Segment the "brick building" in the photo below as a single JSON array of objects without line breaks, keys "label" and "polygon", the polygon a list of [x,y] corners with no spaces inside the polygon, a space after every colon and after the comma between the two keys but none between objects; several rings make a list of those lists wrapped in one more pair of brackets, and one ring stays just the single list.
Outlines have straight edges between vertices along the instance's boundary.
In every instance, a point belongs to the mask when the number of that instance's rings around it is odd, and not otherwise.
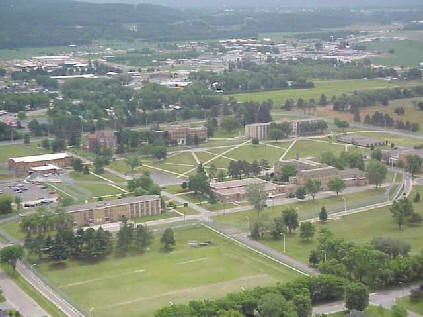
[{"label": "brick building", "polygon": [[67,167],[71,164],[72,156],[66,153],[55,153],[53,154],[49,154],[30,156],[21,157],[13,158],[9,158],[8,165],[10,170],[14,171],[15,175],[25,174],[33,168],[36,167],[53,165],[59,168]]},{"label": "brick building", "polygon": [[97,144],[99,146],[98,147],[103,149],[105,148],[110,149],[113,153],[116,152],[117,146],[117,138],[114,131],[97,131],[93,133],[86,136],[86,149],[92,152],[96,151]]},{"label": "brick building", "polygon": [[164,131],[166,132],[169,143],[174,144],[182,145],[194,143],[199,143],[207,141],[207,127],[203,126],[199,127],[190,127],[186,125],[172,125],[165,128]]},{"label": "brick building", "polygon": [[77,226],[101,225],[106,223],[117,222],[124,218],[129,219],[152,215],[156,215],[161,213],[161,201],[160,196],[156,195],[144,195],[146,196],[130,197],[101,202],[96,202],[79,205],[71,206],[67,208],[67,212],[74,216],[74,225]]}]

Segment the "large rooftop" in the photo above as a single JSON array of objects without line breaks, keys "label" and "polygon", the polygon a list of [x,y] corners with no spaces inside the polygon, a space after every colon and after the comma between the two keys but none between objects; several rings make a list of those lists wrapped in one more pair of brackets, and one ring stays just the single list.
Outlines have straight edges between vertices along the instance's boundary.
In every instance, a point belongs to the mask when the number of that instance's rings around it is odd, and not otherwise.
[{"label": "large rooftop", "polygon": [[47,154],[31,156],[27,156],[14,158],[10,158],[10,160],[14,161],[16,163],[30,163],[42,161],[50,161],[54,160],[63,159],[70,157],[70,155],[66,153],[55,153],[53,154]]}]

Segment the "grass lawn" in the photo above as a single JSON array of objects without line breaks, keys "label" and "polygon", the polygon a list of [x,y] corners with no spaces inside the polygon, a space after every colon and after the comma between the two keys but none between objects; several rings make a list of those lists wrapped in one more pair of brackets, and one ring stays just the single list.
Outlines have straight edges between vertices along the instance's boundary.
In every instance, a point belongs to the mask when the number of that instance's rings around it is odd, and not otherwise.
[{"label": "grass lawn", "polygon": [[[423,42],[410,40],[390,40],[392,41],[373,42],[366,44],[368,51],[378,51],[382,53],[380,56],[370,58],[373,64],[381,64],[387,66],[394,66],[398,65],[403,66],[416,66],[423,61]],[[393,49],[395,53],[391,54],[387,51]]]},{"label": "grass lawn", "polygon": [[185,207],[180,205],[180,206],[177,207],[176,210],[181,213],[187,215],[194,215],[199,213],[197,211],[193,209],[188,206],[189,207]]},{"label": "grass lawn", "polygon": [[[289,281],[298,275],[289,270],[236,245],[229,241],[204,228],[194,228],[175,231],[176,247],[172,252],[163,252],[157,236],[149,250],[143,254],[120,257],[111,256],[104,260],[97,263],[85,263],[73,261],[68,261],[61,265],[42,263],[37,267],[42,274],[80,305],[86,309],[94,306],[94,314],[105,317],[124,316],[151,316],[156,309],[171,302],[175,303],[186,302],[193,299],[197,299],[221,297],[230,292],[239,291],[243,287],[251,287]],[[203,241],[212,240],[212,245],[207,247],[193,248],[186,245],[189,240]]]},{"label": "grass lawn", "polygon": [[8,159],[12,157],[19,157],[24,156],[37,155],[46,153],[45,149],[39,148],[34,144],[27,145],[21,144],[14,144],[12,145],[4,145],[0,146],[0,162],[7,162]]},{"label": "grass lawn", "polygon": [[320,142],[305,140],[301,140],[297,141],[284,158],[285,159],[291,159],[295,158],[298,154],[299,157],[314,157],[319,160],[321,154],[329,151],[337,155],[346,150],[344,145],[328,143]]},{"label": "grass lawn", "polygon": [[61,53],[67,53],[71,52],[76,49],[67,46],[50,46],[52,47],[30,48],[8,49],[0,49],[0,60],[28,59],[34,56],[51,55],[57,55]]},{"label": "grass lawn", "polygon": [[101,181],[101,179],[96,176],[92,174],[88,174],[88,175],[83,173],[74,171],[70,171],[69,174],[70,177],[75,181]]},{"label": "grass lawn", "polygon": [[187,189],[183,189],[180,185],[169,185],[164,187],[163,186],[163,190],[172,194],[175,194],[180,193],[186,191],[187,191]]},{"label": "grass lawn", "polygon": [[[375,237],[387,237],[399,239],[411,245],[411,254],[419,254],[423,249],[423,245],[421,242],[423,238],[423,226],[407,226],[401,231],[399,231],[390,211],[389,207],[384,207],[344,217],[340,219],[328,221],[326,224],[316,223],[316,233],[322,228],[326,228],[332,231],[336,237],[341,237],[353,242],[360,243],[370,242]],[[286,236],[286,248],[287,254],[301,261],[308,263],[308,258],[309,252],[317,245],[317,234],[312,241],[306,241],[300,238],[298,232]],[[271,247],[282,252],[282,244],[280,240],[274,240],[270,238],[262,241],[262,242]],[[423,202],[414,205],[416,212],[423,216]],[[423,186],[419,186],[416,190],[423,194]]]},{"label": "grass lawn", "polygon": [[89,191],[92,195],[96,197],[100,196],[113,195],[121,194],[124,192],[106,183],[102,184],[90,183],[84,183],[80,182],[75,185],[85,190]]},{"label": "grass lawn", "polygon": [[195,152],[195,154],[201,163],[203,163],[211,159],[216,156],[213,154],[212,154],[205,152]]},{"label": "grass lawn", "polygon": [[230,152],[226,156],[232,158],[236,160],[245,160],[249,162],[258,161],[258,163],[261,159],[265,159],[271,164],[272,164],[279,159],[285,150],[261,144],[256,145],[248,144],[240,147]]},{"label": "grass lawn", "polygon": [[389,88],[393,88],[397,86],[412,85],[417,83],[415,82],[410,82],[392,83],[382,80],[363,80],[360,79],[356,80],[343,80],[321,81],[314,81],[315,87],[308,89],[292,89],[257,92],[236,94],[232,95],[237,99],[238,102],[245,102],[249,101],[262,102],[268,99],[274,100],[273,101],[276,106],[284,103],[288,99],[292,98],[295,100],[301,97],[308,101],[311,98],[318,100],[323,93],[327,95],[329,99],[334,95],[339,95],[343,93],[350,94],[357,90],[367,90]]},{"label": "grass lawn", "polygon": [[401,305],[407,309],[412,311],[418,314],[423,315],[423,303],[422,299],[420,302],[411,302],[409,296],[398,299],[396,302],[397,303]]},{"label": "grass lawn", "polygon": [[6,233],[19,240],[24,240],[25,234],[21,231],[18,220],[14,220],[16,221],[6,222],[0,225],[0,229],[4,231]]},{"label": "grass lawn", "polygon": [[[334,196],[333,197],[322,199],[299,201],[298,202],[284,205],[265,208],[261,213],[262,216],[272,218],[280,216],[281,211],[291,207],[297,210],[300,220],[309,219],[317,216],[322,206],[326,207],[328,214],[344,210],[344,201],[341,196],[338,197]],[[384,189],[372,189],[355,193],[343,195],[345,197],[347,204],[347,208],[356,208],[367,205],[370,203],[382,202],[386,197],[384,194]],[[248,230],[248,222],[246,217],[249,217],[251,223],[256,218],[257,214],[256,210],[250,210],[224,215],[226,216],[221,215],[214,217],[216,221],[229,224],[242,230]]]}]

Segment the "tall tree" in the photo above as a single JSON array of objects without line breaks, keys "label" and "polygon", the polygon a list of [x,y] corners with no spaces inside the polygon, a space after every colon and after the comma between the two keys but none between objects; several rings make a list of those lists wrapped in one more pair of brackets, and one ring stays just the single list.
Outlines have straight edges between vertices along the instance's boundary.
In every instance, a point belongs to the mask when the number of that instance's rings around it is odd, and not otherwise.
[{"label": "tall tree", "polygon": [[284,222],[288,229],[290,233],[297,228],[299,224],[298,221],[298,215],[295,209],[291,208],[290,208],[283,211],[282,212],[282,217],[284,220]]},{"label": "tall tree", "polygon": [[315,194],[319,192],[321,189],[321,182],[318,180],[309,178],[305,183],[305,188],[308,194],[310,194],[312,197],[314,201],[315,198]]},{"label": "tall tree", "polygon": [[408,217],[412,215],[414,211],[412,203],[406,198],[405,198],[398,201],[394,201],[393,204],[390,209],[393,216],[398,226],[399,230],[402,230],[402,226],[406,223]]},{"label": "tall tree", "polygon": [[162,236],[161,241],[164,246],[164,248],[168,250],[175,246],[176,242],[174,236],[174,231],[171,229],[173,228],[167,228],[164,232]]},{"label": "tall tree", "polygon": [[22,258],[24,254],[24,250],[22,246],[12,245],[13,246],[9,246],[3,247],[0,251],[0,259],[1,263],[4,263],[9,264],[15,271],[17,261]]},{"label": "tall tree", "polygon": [[258,215],[259,215],[261,211],[265,206],[266,201],[267,197],[267,193],[265,190],[264,184],[260,183],[256,183],[258,184],[251,184],[247,186],[246,191],[246,195],[248,202],[252,205],[253,205],[256,210]]},{"label": "tall tree", "polygon": [[346,286],[345,294],[345,298],[346,306],[349,310],[354,310],[363,311],[368,306],[369,302],[369,290],[367,286],[361,283],[351,283]]},{"label": "tall tree", "polygon": [[376,188],[381,185],[387,174],[387,169],[385,165],[380,162],[375,160],[371,160],[368,164],[366,168],[366,175],[369,180],[369,184],[373,184],[377,187]]},{"label": "tall tree", "polygon": [[415,174],[421,171],[422,165],[422,160],[420,157],[420,156],[413,154],[415,155],[407,155],[406,160],[406,165],[407,169],[411,174],[413,178]]},{"label": "tall tree", "polygon": [[346,186],[344,180],[343,180],[339,178],[333,178],[328,181],[328,189],[337,193],[337,197],[341,191],[345,189]]}]

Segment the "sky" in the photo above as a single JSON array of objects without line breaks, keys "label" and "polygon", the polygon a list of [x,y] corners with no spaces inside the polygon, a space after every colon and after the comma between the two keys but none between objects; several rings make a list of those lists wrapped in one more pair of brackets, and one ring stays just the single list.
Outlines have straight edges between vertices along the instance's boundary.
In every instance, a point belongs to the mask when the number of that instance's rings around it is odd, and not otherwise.
[{"label": "sky", "polygon": [[181,8],[193,8],[197,7],[222,8],[259,7],[272,7],[276,6],[293,7],[304,7],[302,6],[318,7],[363,6],[393,6],[413,4],[419,4],[423,5],[423,0],[83,0],[86,1],[101,3],[114,3],[118,2],[129,3],[149,3]]}]

